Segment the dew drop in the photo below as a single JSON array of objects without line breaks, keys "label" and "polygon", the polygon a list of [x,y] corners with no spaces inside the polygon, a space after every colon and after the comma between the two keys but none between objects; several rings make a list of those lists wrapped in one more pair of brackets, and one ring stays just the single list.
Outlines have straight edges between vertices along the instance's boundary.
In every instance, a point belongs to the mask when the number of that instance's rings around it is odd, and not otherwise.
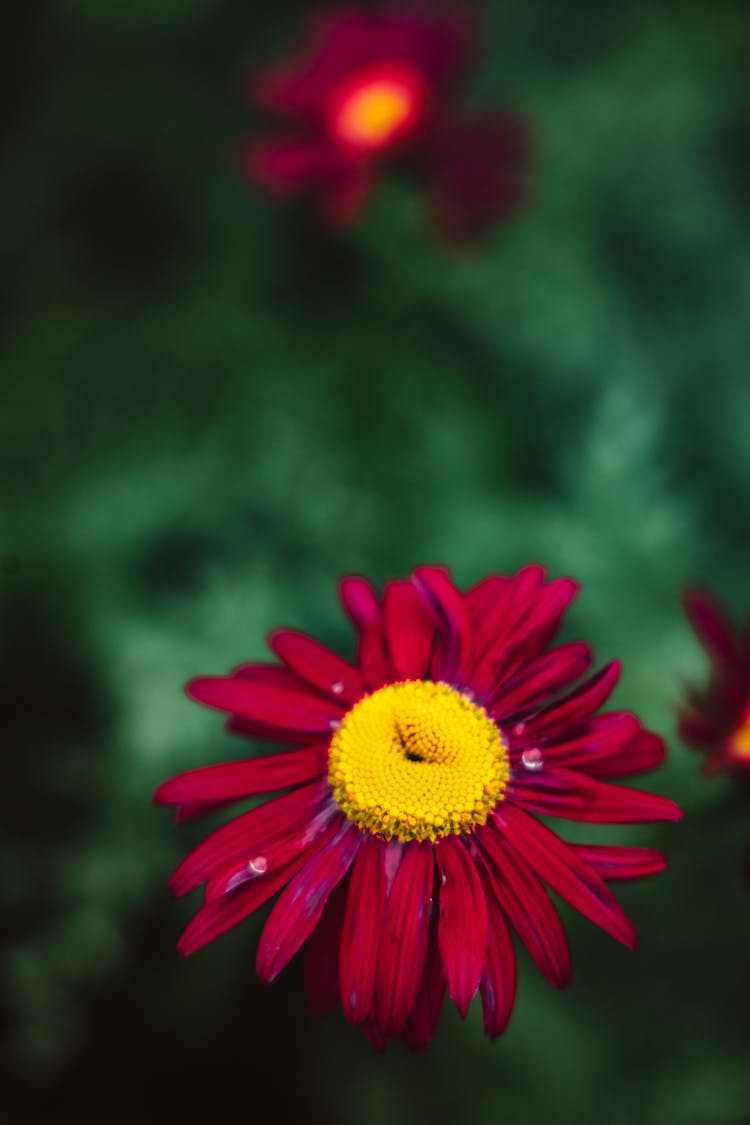
[{"label": "dew drop", "polygon": [[512,729],[512,733],[517,737],[521,737],[524,733],[526,729],[526,723],[522,722],[518,722]]},{"label": "dew drop", "polygon": [[522,752],[521,759],[522,764],[527,770],[534,771],[542,770],[543,764],[543,756],[542,751],[538,748],[530,748]]},{"label": "dew drop", "polygon": [[329,721],[329,726],[332,731],[335,731],[339,729],[341,725],[341,721],[337,719],[333,719]]},{"label": "dew drop", "polygon": [[250,860],[248,864],[248,874],[253,875],[262,875],[266,873],[268,869],[268,861],[266,857],[262,855],[259,855]]},{"label": "dew drop", "polygon": [[331,685],[331,690],[334,694],[339,695],[343,693],[345,686],[343,682],[339,680],[335,682]]}]

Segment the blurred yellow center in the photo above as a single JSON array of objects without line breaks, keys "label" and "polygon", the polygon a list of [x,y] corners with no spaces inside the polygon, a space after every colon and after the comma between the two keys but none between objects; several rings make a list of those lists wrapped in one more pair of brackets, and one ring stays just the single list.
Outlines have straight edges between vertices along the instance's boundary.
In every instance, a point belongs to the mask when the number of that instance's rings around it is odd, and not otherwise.
[{"label": "blurred yellow center", "polygon": [[741,757],[750,757],[750,706],[748,706],[743,715],[740,725],[732,734],[730,740],[730,744],[732,751]]},{"label": "blurred yellow center", "polygon": [[444,682],[406,681],[387,686],[362,699],[348,712],[331,740],[328,777],[338,804],[349,819],[374,834],[403,841],[434,840],[452,833],[465,833],[484,823],[494,806],[503,796],[509,773],[507,747],[498,728],[483,709]]},{"label": "blurred yellow center", "polygon": [[407,121],[414,109],[415,96],[409,86],[394,79],[383,78],[371,82],[353,91],[341,104],[336,119],[337,130],[342,139],[352,144],[376,147],[389,141],[397,130]]}]

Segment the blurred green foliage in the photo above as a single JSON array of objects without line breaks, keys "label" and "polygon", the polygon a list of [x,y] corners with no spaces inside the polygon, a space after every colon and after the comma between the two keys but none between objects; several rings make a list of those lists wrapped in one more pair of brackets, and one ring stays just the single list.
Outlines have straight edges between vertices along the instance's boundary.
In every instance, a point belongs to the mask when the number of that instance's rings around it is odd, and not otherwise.
[{"label": "blurred green foliage", "polygon": [[[436,243],[413,189],[386,176],[360,224],[344,234],[323,229],[305,205],[272,203],[239,175],[241,143],[263,122],[243,98],[246,75],[302,40],[314,3],[249,4],[244,0],[25,0],[6,21],[0,52],[3,199],[0,587],[4,714],[0,897],[8,920],[3,924],[6,1094],[12,1121],[37,1122],[65,1109],[83,1123],[273,1117],[367,1124],[403,1120],[741,1125],[748,1120],[747,1003],[750,998],[750,902],[740,874],[750,837],[747,796],[725,780],[703,781],[696,758],[674,743],[674,716],[685,678],[703,677],[706,665],[682,618],[678,595],[688,579],[710,583],[737,611],[746,610],[750,403],[750,13],[744,1],[489,3],[476,102],[520,107],[534,126],[536,156],[527,211],[479,252],[459,253]],[[652,786],[681,800],[689,815],[678,828],[610,830],[600,838],[664,845],[674,859],[667,875],[620,891],[642,938],[631,956],[565,909],[576,974],[566,994],[554,994],[520,953],[520,992],[508,1035],[491,1046],[473,1009],[465,1026],[447,1010],[430,1052],[378,1055],[337,1016],[321,1021],[306,1014],[298,965],[265,990],[253,978],[255,921],[184,963],[173,943],[192,906],[167,899],[167,873],[204,826],[176,830],[148,804],[154,784],[173,771],[242,754],[244,747],[180,694],[187,677],[263,656],[265,632],[282,623],[307,629],[347,653],[352,643],[334,598],[337,575],[358,570],[380,581],[422,561],[449,561],[462,583],[536,559],[583,582],[566,632],[592,639],[601,659],[622,655],[626,670],[617,699],[671,739],[672,757]]]}]

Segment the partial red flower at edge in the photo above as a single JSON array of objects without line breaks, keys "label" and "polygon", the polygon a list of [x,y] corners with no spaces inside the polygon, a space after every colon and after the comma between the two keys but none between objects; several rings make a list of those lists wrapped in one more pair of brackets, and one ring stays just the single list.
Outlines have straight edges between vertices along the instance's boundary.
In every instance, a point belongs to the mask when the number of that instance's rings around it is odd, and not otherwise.
[{"label": "partial red flower at edge", "polygon": [[502,1034],[513,1008],[516,980],[512,928],[549,982],[563,988],[571,973],[568,942],[546,886],[626,946],[635,946],[635,931],[605,881],[640,877],[663,870],[665,858],[654,848],[567,844],[536,815],[595,823],[677,821],[681,812],[669,799],[613,783],[609,779],[654,768],[664,759],[664,743],[626,710],[599,713],[619,677],[617,661],[582,680],[593,662],[588,645],[578,642],[549,647],[578,586],[568,578],[545,583],[543,568],[529,565],[512,577],[493,575],[461,594],[445,568],[422,566],[409,579],[387,582],[381,599],[363,577],[343,578],[340,596],[358,634],[357,659],[352,664],[303,633],[283,628],[268,642],[279,663],[242,665],[228,676],[199,677],[186,688],[192,699],[229,713],[228,727],[247,736],[294,744],[294,748],[260,757],[196,769],[165,782],[154,795],[157,802],[177,806],[178,820],[187,819],[251,796],[289,789],[214,830],[177,868],[170,887],[179,896],[203,884],[205,901],[180,938],[179,950],[188,955],[231,928],[278,894],[260,938],[256,967],[262,980],[271,982],[307,941],[305,977],[310,1005],[324,1012],[340,1001],[348,1021],[361,1025],[378,1048],[400,1035],[413,1047],[424,1047],[433,1035],[446,990],[463,1016],[479,992],[488,1035]]},{"label": "partial red flower at edge", "polygon": [[710,660],[711,668],[708,682],[703,689],[688,688],[687,706],[682,710],[679,722],[679,733],[682,741],[706,754],[702,768],[708,773],[727,771],[750,778],[750,621],[742,628],[734,626],[723,609],[708,591],[694,588],[687,591],[684,598],[686,614]]},{"label": "partial red flower at edge", "polygon": [[476,36],[475,26],[465,10],[419,6],[372,11],[344,10],[318,23],[302,56],[259,77],[252,94],[264,107],[291,119],[292,127],[286,136],[262,140],[248,146],[246,171],[275,195],[291,195],[305,190],[317,195],[325,216],[337,225],[352,222],[363,206],[385,161],[399,157],[411,165],[424,182],[436,223],[447,238],[462,243],[480,238],[492,224],[512,214],[522,198],[521,177],[527,158],[525,130],[517,116],[491,111],[463,115],[456,106],[456,89],[471,66]]}]

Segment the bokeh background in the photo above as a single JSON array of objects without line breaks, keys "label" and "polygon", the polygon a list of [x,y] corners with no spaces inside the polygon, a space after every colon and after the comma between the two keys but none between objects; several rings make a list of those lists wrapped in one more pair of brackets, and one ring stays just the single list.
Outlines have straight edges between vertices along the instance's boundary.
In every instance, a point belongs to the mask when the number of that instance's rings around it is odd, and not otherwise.
[{"label": "bokeh background", "polygon": [[[681,615],[680,589],[693,579],[712,585],[739,615],[750,603],[747,563],[750,466],[750,12],[744,0],[497,1],[486,7],[485,53],[468,101],[518,107],[532,123],[536,153],[526,212],[471,254],[440,245],[411,186],[387,176],[359,224],[344,234],[324,229],[305,205],[273,203],[239,175],[240,146],[263,122],[245,99],[246,76],[299,44],[316,4],[238,0],[24,0],[5,13],[0,41],[2,212],[0,475],[0,570],[3,782],[0,791],[4,1120],[35,1123],[68,1113],[87,1123],[298,1120],[369,1124],[410,1120],[742,1125],[749,1120],[750,898],[742,876],[750,835],[750,797],[725,779],[706,781],[673,732],[684,681],[703,677],[707,666]],[[549,988],[522,951],[517,1006],[505,1038],[490,1045],[473,1008],[465,1025],[447,1008],[429,1052],[378,1054],[338,1016],[309,1017],[296,962],[268,989],[254,979],[255,920],[184,962],[173,944],[196,903],[169,900],[166,877],[205,825],[175,826],[149,802],[154,785],[174,771],[243,754],[244,747],[180,692],[185,679],[264,656],[264,635],[279,623],[305,628],[348,654],[352,643],[335,598],[336,577],[354,570],[381,581],[423,561],[449,561],[462,584],[534,560],[583,582],[566,634],[593,640],[600,659],[625,658],[617,699],[670,739],[671,758],[651,786],[681,801],[688,814],[681,826],[611,829],[599,838],[663,846],[673,858],[668,874],[618,892],[639,928],[641,948],[630,955],[564,907],[575,977],[563,994]]]}]

